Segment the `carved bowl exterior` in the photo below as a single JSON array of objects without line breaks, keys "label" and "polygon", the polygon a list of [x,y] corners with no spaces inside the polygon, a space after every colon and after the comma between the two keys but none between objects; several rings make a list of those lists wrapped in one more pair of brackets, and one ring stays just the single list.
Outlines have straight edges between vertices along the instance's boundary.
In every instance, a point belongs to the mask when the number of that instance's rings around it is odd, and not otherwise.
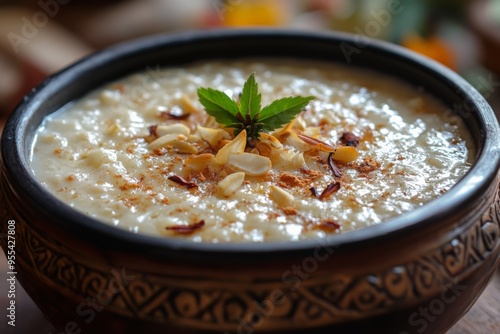
[{"label": "carved bowl exterior", "polygon": [[[2,137],[0,188],[1,246],[7,254],[9,226],[15,226],[15,242],[17,279],[52,323],[63,333],[202,333],[321,332],[444,333],[468,310],[486,286],[499,264],[500,242],[500,196],[499,187],[500,143],[499,126],[491,109],[477,91],[456,74],[433,62],[395,46],[350,35],[251,30],[247,31],[217,31],[153,37],[117,46],[95,54],[46,80],[22,101],[9,120]],[[459,114],[468,124],[478,153],[470,171],[446,194],[416,210],[379,225],[321,240],[260,244],[195,244],[183,240],[136,235],[92,220],[55,199],[34,178],[29,167],[30,147],[34,132],[44,117],[103,83],[140,70],[152,71],[159,66],[178,66],[198,60],[243,57],[272,57],[310,59],[335,62],[389,73],[426,90],[440,98],[449,108],[450,113]]]}]

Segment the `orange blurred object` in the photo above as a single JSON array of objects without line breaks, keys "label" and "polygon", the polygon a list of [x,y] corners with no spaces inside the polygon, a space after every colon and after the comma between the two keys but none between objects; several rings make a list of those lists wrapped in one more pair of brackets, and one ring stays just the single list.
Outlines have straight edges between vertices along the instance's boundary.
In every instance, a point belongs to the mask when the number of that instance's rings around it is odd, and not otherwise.
[{"label": "orange blurred object", "polygon": [[456,60],[452,48],[437,36],[432,36],[425,38],[415,34],[411,34],[403,38],[401,45],[423,55],[424,55],[437,61],[453,70],[457,71]]},{"label": "orange blurred object", "polygon": [[224,25],[232,27],[255,26],[280,26],[286,24],[289,16],[286,2],[280,1],[266,1],[255,0],[251,1],[233,1],[234,4],[227,4],[224,9],[224,17],[223,19]]}]

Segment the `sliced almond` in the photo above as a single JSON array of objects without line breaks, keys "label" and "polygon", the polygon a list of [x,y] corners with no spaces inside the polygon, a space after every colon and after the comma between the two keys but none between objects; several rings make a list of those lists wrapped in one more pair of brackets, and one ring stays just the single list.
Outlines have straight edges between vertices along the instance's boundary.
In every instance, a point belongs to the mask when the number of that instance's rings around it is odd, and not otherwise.
[{"label": "sliced almond", "polygon": [[214,128],[218,126],[219,125],[213,116],[209,116],[206,120],[204,124],[204,127],[210,128]]},{"label": "sliced almond", "polygon": [[173,148],[177,150],[179,153],[188,154],[196,154],[198,153],[198,149],[196,147],[185,141],[179,140],[175,140],[172,144]]},{"label": "sliced almond", "polygon": [[187,95],[183,95],[180,100],[179,103],[184,112],[190,114],[198,112],[198,110],[191,101],[189,97]]},{"label": "sliced almond", "polygon": [[355,147],[351,146],[341,146],[336,148],[336,149],[332,154],[332,159],[338,161],[346,163],[354,161],[358,158],[359,154],[358,150]]},{"label": "sliced almond", "polygon": [[295,197],[283,189],[277,186],[271,184],[270,189],[270,199],[275,202],[278,206],[282,207],[286,207],[291,205],[293,202],[294,198]]},{"label": "sliced almond", "polygon": [[166,125],[158,125],[156,128],[156,134],[160,137],[161,137],[168,134],[181,134],[187,136],[189,136],[190,132],[190,129],[185,125],[181,123],[174,123],[176,124]]},{"label": "sliced almond", "polygon": [[221,141],[225,139],[230,139],[230,135],[223,129],[216,129],[199,126],[198,125],[197,130],[197,131],[201,138],[209,143],[211,147],[216,148]]},{"label": "sliced almond", "polygon": [[291,161],[291,166],[293,169],[297,169],[303,166],[304,166],[305,162],[304,155],[301,151],[300,153],[295,153]]},{"label": "sliced almond", "polygon": [[296,118],[292,119],[292,121],[285,125],[285,128],[284,126],[283,131],[289,131],[293,128],[295,121],[295,119]]},{"label": "sliced almond", "polygon": [[288,136],[286,138],[284,142],[285,144],[289,145],[302,152],[304,152],[312,149],[313,147],[305,142],[301,139],[298,136],[295,132],[290,132]]},{"label": "sliced almond", "polygon": [[245,177],[245,173],[241,172],[237,172],[227,176],[221,181],[218,184],[218,190],[221,195],[225,197],[228,197],[232,195],[240,188],[244,181]]},{"label": "sliced almond", "polygon": [[300,115],[295,118],[295,122],[293,126],[295,128],[302,131],[306,129],[307,125],[303,118]]},{"label": "sliced almond", "polygon": [[279,138],[285,134],[289,133],[294,126],[295,122],[295,120],[294,118],[291,122],[280,128],[274,130],[272,134],[274,136],[278,138]]},{"label": "sliced almond", "polygon": [[228,157],[231,153],[243,153],[245,149],[246,145],[247,138],[245,129],[243,130],[232,140],[219,150],[216,156],[217,160],[221,165],[227,163]]},{"label": "sliced almond", "polygon": [[271,158],[272,163],[275,168],[279,169],[290,170],[294,170],[300,168],[305,164],[305,160],[302,152],[296,152],[292,150],[287,149],[283,149],[277,151]]},{"label": "sliced almond", "polygon": [[188,136],[188,142],[195,143],[195,142],[199,142],[201,139],[201,137],[197,134],[192,134]]},{"label": "sliced almond", "polygon": [[266,133],[261,133],[260,136],[260,141],[263,142],[268,143],[271,147],[281,149],[283,146],[281,142],[275,137]]},{"label": "sliced almond", "polygon": [[187,136],[180,134],[167,134],[154,140],[153,142],[149,143],[148,148],[152,150],[157,149],[155,148],[165,147],[172,144],[175,141],[180,140],[182,141],[187,140]]},{"label": "sliced almond", "polygon": [[227,160],[227,165],[235,169],[243,172],[248,175],[255,176],[262,175],[268,172],[272,168],[271,162],[269,158],[257,155],[250,153],[230,153]]},{"label": "sliced almond", "polygon": [[304,129],[303,134],[308,136],[310,137],[317,138],[320,134],[321,128],[319,127],[306,127],[308,128]]},{"label": "sliced almond", "polygon": [[273,153],[273,149],[269,143],[263,141],[259,141],[256,145],[255,149],[259,152],[258,154],[265,157],[271,157]]},{"label": "sliced almond", "polygon": [[218,152],[220,150],[229,143],[232,141],[227,139],[222,139],[224,140],[221,140],[215,148]]},{"label": "sliced almond", "polygon": [[208,168],[209,169],[214,170],[217,168],[218,164],[214,154],[205,153],[199,155],[187,157],[185,161],[185,166],[189,168],[194,171],[199,172],[204,170]]}]

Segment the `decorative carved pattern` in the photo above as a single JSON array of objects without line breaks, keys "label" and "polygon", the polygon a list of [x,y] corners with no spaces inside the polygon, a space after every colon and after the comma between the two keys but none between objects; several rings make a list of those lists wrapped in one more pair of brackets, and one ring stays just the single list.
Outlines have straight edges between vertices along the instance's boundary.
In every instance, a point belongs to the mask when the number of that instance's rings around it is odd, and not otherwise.
[{"label": "decorative carved pattern", "polygon": [[[244,286],[230,285],[224,282],[210,281],[200,284],[187,278],[166,277],[131,273],[135,278],[126,284],[120,279],[119,270],[106,270],[94,268],[81,260],[68,257],[69,252],[58,242],[30,228],[17,216],[17,233],[19,260],[26,270],[32,270],[52,288],[62,289],[78,300],[85,301],[87,297],[106,298],[106,308],[123,315],[161,323],[173,321],[194,327],[213,328],[233,328],[242,321],[258,321],[259,316],[269,318],[268,326],[277,326],[281,323],[290,325],[290,319],[304,321],[304,326],[312,326],[375,314],[432,296],[438,291],[443,291],[449,282],[455,282],[467,274],[499,247],[500,231],[500,191],[498,191],[491,206],[478,221],[444,245],[413,261],[396,266],[382,272],[356,277],[342,275],[330,277],[321,281],[305,280],[298,286],[286,284],[281,280]],[[1,199],[0,212],[4,221],[7,216],[4,199]],[[109,293],[114,281],[117,285],[114,293]],[[103,291],[109,294],[105,297]]]}]

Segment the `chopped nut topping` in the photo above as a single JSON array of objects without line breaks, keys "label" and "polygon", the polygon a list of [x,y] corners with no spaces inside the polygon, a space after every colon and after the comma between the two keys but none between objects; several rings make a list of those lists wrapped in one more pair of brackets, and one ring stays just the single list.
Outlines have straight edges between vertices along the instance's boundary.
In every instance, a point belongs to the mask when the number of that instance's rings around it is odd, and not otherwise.
[{"label": "chopped nut topping", "polygon": [[377,169],[381,166],[380,162],[377,161],[370,157],[363,159],[363,161],[359,163],[354,166],[358,172],[364,174],[369,173]]},{"label": "chopped nut topping", "polygon": [[196,154],[198,153],[198,149],[189,143],[185,141],[180,140],[176,140],[172,143],[172,147],[179,153],[184,154]]},{"label": "chopped nut topping", "polygon": [[283,188],[304,187],[308,186],[310,182],[309,179],[301,178],[292,174],[288,173],[284,172],[286,173],[280,173],[278,183],[279,186]]},{"label": "chopped nut topping", "polygon": [[190,113],[184,113],[184,112],[180,107],[176,106],[174,106],[170,111],[166,112],[160,112],[158,116],[161,118],[169,120],[169,119],[178,120],[183,120],[187,119],[190,115]]},{"label": "chopped nut topping", "polygon": [[272,185],[271,184],[270,191],[270,198],[277,204],[282,207],[286,207],[290,206],[294,199],[294,197],[282,188]]},{"label": "chopped nut topping", "polygon": [[241,171],[248,175],[257,176],[266,174],[272,167],[271,162],[269,158],[257,155],[250,153],[230,153],[227,160],[227,165],[239,171]]},{"label": "chopped nut topping", "polygon": [[193,182],[189,182],[182,177],[177,175],[172,175],[174,176],[170,176],[168,179],[181,185],[184,186],[188,189],[194,188],[196,187],[197,189],[198,185],[197,184]]},{"label": "chopped nut topping", "polygon": [[267,157],[271,157],[271,156],[273,153],[273,148],[269,145],[271,144],[261,141],[259,141],[256,145],[255,149],[259,152],[259,155]]},{"label": "chopped nut topping", "polygon": [[179,140],[185,140],[188,138],[184,135],[180,134],[167,134],[165,135],[160,137],[153,141],[153,142],[149,143],[149,148],[153,150],[160,147],[166,147],[174,142],[174,141]]},{"label": "chopped nut topping", "polygon": [[337,149],[335,147],[315,138],[310,137],[306,135],[300,134],[296,134],[298,135],[296,136],[309,145],[320,150],[320,151],[329,152],[333,152]]},{"label": "chopped nut topping", "polygon": [[302,167],[301,172],[305,174],[311,179],[315,179],[320,177],[324,174],[319,171],[303,168]]},{"label": "chopped nut topping", "polygon": [[197,127],[197,132],[198,132],[201,138],[209,143],[211,147],[216,148],[223,139],[230,139],[229,133],[223,129],[218,129],[208,128],[200,126]]},{"label": "chopped nut topping", "polygon": [[330,184],[323,190],[323,191],[319,196],[316,189],[316,188],[313,187],[309,188],[310,191],[312,195],[313,196],[321,200],[322,200],[329,197],[332,194],[336,192],[340,189],[340,184],[339,182],[335,182]]},{"label": "chopped nut topping", "polygon": [[190,129],[185,125],[181,123],[174,123],[176,124],[166,125],[157,125],[155,131],[157,136],[160,137],[170,134],[180,134],[185,136],[189,136],[190,132]]},{"label": "chopped nut topping", "polygon": [[195,171],[202,171],[206,169],[216,170],[218,163],[213,154],[208,153],[204,153],[202,154],[194,156],[195,155],[193,155],[185,159],[185,166]]},{"label": "chopped nut topping", "polygon": [[345,132],[344,132],[341,137],[340,140],[343,144],[347,146],[351,146],[355,147],[358,145],[360,138],[349,131]]},{"label": "chopped nut topping", "polygon": [[229,175],[225,177],[222,181],[219,182],[218,187],[219,192],[222,196],[227,197],[228,197],[234,194],[241,186],[242,185],[245,178],[245,173],[241,172],[237,172]]},{"label": "chopped nut topping", "polygon": [[197,223],[191,225],[183,226],[185,225],[180,225],[170,226],[166,227],[166,230],[169,230],[175,232],[179,234],[190,234],[194,232],[204,226],[205,224],[204,220],[202,220]]},{"label": "chopped nut topping", "polygon": [[[299,151],[304,152],[310,150],[312,147],[316,147],[316,145],[311,145],[311,143],[307,142],[306,142],[301,138],[299,138],[299,135],[294,132],[290,131],[289,131],[284,141],[284,143],[293,147]],[[302,136],[308,138],[310,138],[306,136]]]},{"label": "chopped nut topping", "polygon": [[333,153],[330,153],[327,160],[328,165],[330,169],[335,177],[341,177],[342,175],[342,173],[338,167],[332,159]]},{"label": "chopped nut topping", "polygon": [[332,183],[327,186],[320,195],[319,198],[321,200],[327,198],[332,194],[336,192],[340,189],[340,183],[338,182],[334,182],[336,183]]},{"label": "chopped nut topping", "polygon": [[189,115],[198,112],[197,108],[195,107],[187,95],[183,95],[180,100],[179,102],[180,106],[185,113],[184,115]]},{"label": "chopped nut topping", "polygon": [[247,141],[246,132],[247,131],[243,130],[234,139],[229,142],[223,147],[220,149],[216,156],[217,161],[221,164],[225,164],[227,162],[228,158],[231,153],[244,153]]},{"label": "chopped nut topping", "polygon": [[332,220],[327,220],[325,221],[321,221],[319,225],[317,225],[317,228],[325,232],[329,232],[329,233],[338,231],[341,227],[341,225],[336,222]]},{"label": "chopped nut topping", "polygon": [[286,215],[290,216],[295,215],[297,214],[297,210],[295,208],[291,207],[286,207],[282,208],[283,213]]},{"label": "chopped nut topping", "polygon": [[340,146],[335,149],[332,153],[331,157],[332,159],[337,161],[346,163],[351,162],[357,159],[359,154],[356,148],[352,146]]}]

